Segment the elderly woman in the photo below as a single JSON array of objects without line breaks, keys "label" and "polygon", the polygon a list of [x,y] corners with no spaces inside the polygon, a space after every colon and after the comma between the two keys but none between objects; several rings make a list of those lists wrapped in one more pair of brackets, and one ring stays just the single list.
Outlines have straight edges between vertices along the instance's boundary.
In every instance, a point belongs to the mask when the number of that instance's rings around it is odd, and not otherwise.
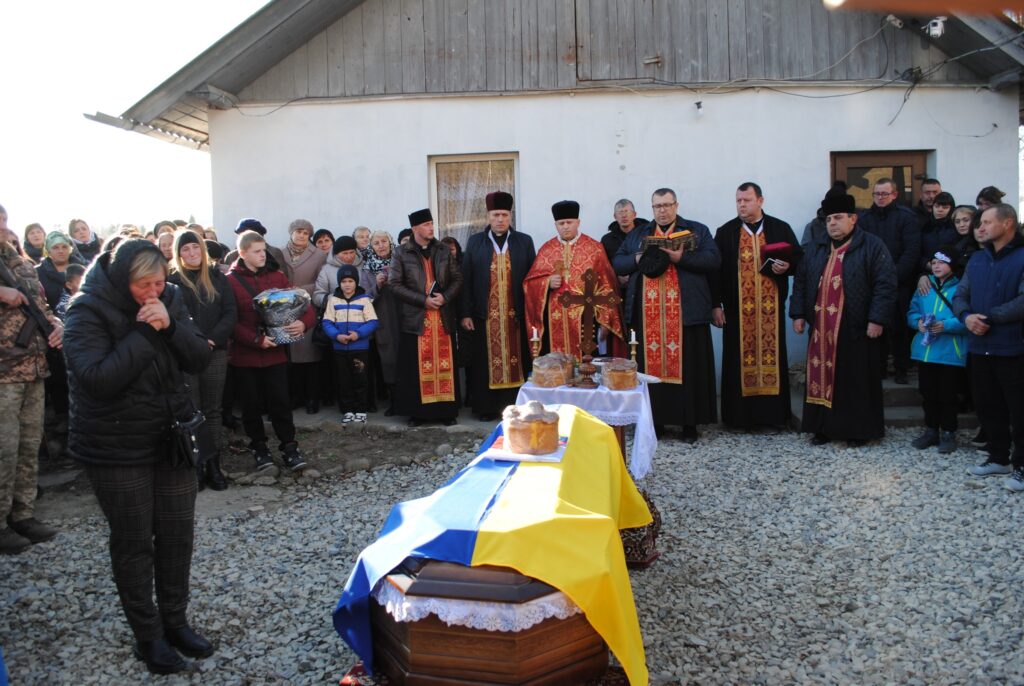
[{"label": "elderly woman", "polygon": [[40,224],[36,223],[32,223],[25,228],[23,246],[22,246],[26,256],[36,265],[40,264],[44,256],[46,232]]},{"label": "elderly woman", "polygon": [[[311,223],[304,219],[295,219],[289,226],[289,239],[283,251],[285,260],[282,268],[290,283],[295,287],[305,289],[312,299],[315,284],[327,258],[326,254],[314,246],[311,241],[314,230]],[[293,406],[304,404],[307,414],[317,414],[320,408],[320,370],[321,350],[313,343],[311,331],[298,342],[289,345],[290,364],[289,369],[289,385]]]},{"label": "elderly woman", "polygon": [[221,451],[226,448],[221,415],[221,409],[227,369],[227,347],[237,319],[237,309],[233,291],[223,272],[209,262],[206,244],[194,231],[180,230],[175,233],[173,272],[168,278],[169,282],[179,286],[189,313],[211,350],[209,364],[202,372],[189,379],[193,401],[208,420],[199,428],[202,447],[201,461],[197,468],[199,488],[207,485],[214,490],[225,490],[228,485],[220,465]]},{"label": "elderly woman", "polygon": [[[371,234],[370,243],[371,253],[364,262],[363,269],[370,277],[369,282],[372,288],[367,290],[373,300],[373,304],[378,317],[379,326],[371,343],[371,364],[372,368],[370,394],[371,405],[375,405],[377,397],[393,399],[391,392],[396,376],[395,359],[399,334],[398,323],[398,306],[393,293],[388,285],[388,276],[393,248],[392,236],[386,231],[377,230]],[[390,417],[393,413],[392,408],[385,412]]]},{"label": "elderly woman", "polygon": [[73,242],[74,247],[77,254],[85,264],[89,264],[100,252],[104,241],[95,234],[84,220],[80,219],[72,219],[69,223],[68,232]]},{"label": "elderly woman", "polygon": [[[80,292],[68,309],[64,344],[74,353],[67,356],[72,402],[68,453],[84,466],[110,528],[110,550],[114,579],[123,609],[135,639],[135,653],[153,673],[166,674],[182,671],[187,665],[174,648],[193,658],[212,655],[213,645],[190,628],[187,619],[190,568],[193,546],[196,481],[192,464],[173,447],[172,423],[194,414],[184,375],[201,373],[210,358],[210,345],[191,320],[179,288],[166,284],[167,264],[159,250],[145,239],[128,239],[98,258],[87,273]],[[157,604],[153,604],[154,580]]]},{"label": "elderly woman", "polygon": [[[46,301],[52,311],[56,311],[64,292],[67,279],[66,273],[69,265],[79,263],[74,260],[72,240],[65,234],[59,231],[53,231],[46,235],[44,243],[44,257],[36,269],[38,278],[43,288]],[[64,355],[59,351],[51,349],[47,351],[47,359],[50,369],[50,376],[45,380],[47,406],[51,411],[55,423],[47,427],[47,436],[56,440],[51,443],[51,457],[55,457],[52,451],[58,451],[63,442],[63,436],[67,429],[68,399],[68,389],[67,374]]]}]

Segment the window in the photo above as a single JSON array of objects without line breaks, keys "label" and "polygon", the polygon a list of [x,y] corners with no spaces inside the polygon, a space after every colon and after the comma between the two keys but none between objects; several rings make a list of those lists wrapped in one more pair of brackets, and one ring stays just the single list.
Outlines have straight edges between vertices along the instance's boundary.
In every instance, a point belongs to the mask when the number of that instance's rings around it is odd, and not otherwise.
[{"label": "window", "polygon": [[[464,248],[471,234],[482,231],[487,224],[485,197],[488,193],[499,190],[511,193],[519,202],[516,191],[518,170],[518,153],[497,153],[488,154],[430,157],[431,205],[436,209],[435,222],[438,237],[453,236]],[[511,223],[516,224],[515,204]]]},{"label": "window", "polygon": [[891,178],[895,183],[899,196],[896,201],[908,207],[914,207],[920,198],[920,182],[927,177],[927,151],[879,151],[877,152],[832,152],[832,181],[843,180],[848,184],[850,194],[854,196],[858,208],[869,208],[872,204],[872,195],[874,184],[880,178]]}]

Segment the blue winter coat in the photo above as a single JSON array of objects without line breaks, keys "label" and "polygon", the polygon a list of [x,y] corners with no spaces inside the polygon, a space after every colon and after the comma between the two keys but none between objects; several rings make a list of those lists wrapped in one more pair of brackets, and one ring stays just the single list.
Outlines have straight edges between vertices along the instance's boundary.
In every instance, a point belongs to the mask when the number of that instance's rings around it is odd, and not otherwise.
[{"label": "blue winter coat", "polygon": [[[328,299],[321,324],[324,331],[331,340],[334,352],[354,352],[369,350],[370,339],[379,324],[372,302],[361,287],[357,288],[351,299],[345,298],[340,289],[336,289],[333,295]],[[338,335],[353,333],[359,334],[357,340],[350,343],[342,343],[337,340]]]},{"label": "blue winter coat", "polygon": [[[919,320],[929,313],[943,323],[944,330],[928,347],[923,344],[924,334],[918,331],[914,337],[911,347],[911,358],[926,363],[965,367],[967,353],[965,336],[967,329],[937,294],[938,283],[934,276],[930,276],[931,288],[928,294],[923,296],[915,291],[907,316],[907,322],[910,327],[917,330]],[[941,292],[951,304],[960,280],[953,275],[941,285]]]}]

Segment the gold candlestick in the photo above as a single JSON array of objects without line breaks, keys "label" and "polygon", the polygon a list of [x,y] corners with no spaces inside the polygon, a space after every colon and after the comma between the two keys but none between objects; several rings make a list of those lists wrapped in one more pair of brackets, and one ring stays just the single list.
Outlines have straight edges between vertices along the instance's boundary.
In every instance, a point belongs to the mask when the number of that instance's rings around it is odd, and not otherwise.
[{"label": "gold candlestick", "polygon": [[635,336],[635,330],[631,330],[631,339],[629,342],[631,353],[631,359],[635,362],[637,358],[637,350],[638,342]]}]

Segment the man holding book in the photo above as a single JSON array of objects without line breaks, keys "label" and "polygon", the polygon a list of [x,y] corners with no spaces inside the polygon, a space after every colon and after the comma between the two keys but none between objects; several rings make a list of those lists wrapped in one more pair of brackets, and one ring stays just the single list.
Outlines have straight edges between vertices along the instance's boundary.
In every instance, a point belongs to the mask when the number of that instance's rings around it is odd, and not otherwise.
[{"label": "man holding book", "polygon": [[721,376],[721,419],[727,426],[748,430],[761,426],[780,427],[788,423],[791,412],[788,379],[785,315],[785,304],[788,293],[788,277],[794,272],[802,251],[789,224],[763,213],[764,200],[761,187],[754,182],[744,182],[736,191],[737,217],[716,229],[715,242],[722,256],[720,268],[712,279],[712,323],[723,330],[723,360]]},{"label": "man holding book", "polygon": [[652,198],[654,222],[629,232],[612,261],[617,274],[629,276],[625,308],[626,324],[644,344],[638,349],[637,360],[640,371],[659,377],[662,382],[649,387],[656,430],[663,431],[666,424],[682,426],[682,440],[691,443],[698,439],[697,425],[717,422],[714,352],[710,332],[712,301],[709,279],[719,271],[720,253],[706,225],[679,217],[677,196],[672,189],[662,188],[655,191]]}]

